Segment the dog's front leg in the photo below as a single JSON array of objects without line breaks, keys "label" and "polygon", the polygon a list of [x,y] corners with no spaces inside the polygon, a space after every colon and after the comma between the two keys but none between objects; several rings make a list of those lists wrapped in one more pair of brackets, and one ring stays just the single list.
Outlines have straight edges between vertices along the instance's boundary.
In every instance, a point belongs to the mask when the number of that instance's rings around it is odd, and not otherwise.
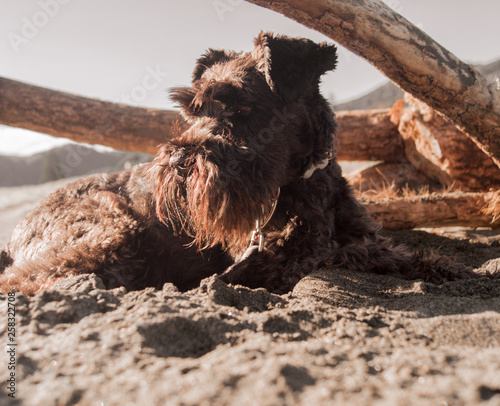
[{"label": "dog's front leg", "polygon": [[[283,267],[276,259],[272,252],[265,250],[259,251],[257,247],[250,247],[237,262],[228,268],[220,277],[224,282],[236,285],[242,285],[251,288],[257,288],[262,287],[273,292],[285,292],[292,287],[285,288],[285,283],[283,283],[280,271]],[[273,264],[272,268],[269,264]]]},{"label": "dog's front leg", "polygon": [[297,235],[278,245],[272,237],[261,251],[255,246],[250,247],[240,258],[221,275],[221,279],[227,283],[255,288],[262,287],[273,293],[285,293],[291,290],[299,280],[319,267],[332,257],[334,248],[331,239],[325,238],[320,238],[309,235],[305,239]]},{"label": "dog's front leg", "polygon": [[[228,283],[234,283],[245,284],[241,282],[244,280],[247,273],[248,266],[254,261],[258,260],[258,256],[262,254],[259,250],[258,246],[250,246],[245,252],[234,264],[226,269],[221,276],[221,278]],[[247,284],[244,285],[248,286]]]}]

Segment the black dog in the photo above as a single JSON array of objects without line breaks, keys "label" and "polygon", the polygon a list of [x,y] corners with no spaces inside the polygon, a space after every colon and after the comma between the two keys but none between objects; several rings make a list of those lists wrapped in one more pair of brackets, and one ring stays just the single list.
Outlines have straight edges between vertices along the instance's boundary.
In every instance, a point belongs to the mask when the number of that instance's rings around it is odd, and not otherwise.
[{"label": "black dog", "polygon": [[335,159],[334,138],[336,123],[333,113],[319,91],[319,77],[336,66],[336,48],[332,45],[314,43],[309,40],[262,33],[256,38],[254,50],[244,53],[211,50],[198,60],[194,71],[192,87],[173,89],[172,98],[179,103],[188,127],[160,148],[155,161],[117,174],[93,176],[64,187],[47,198],[15,230],[11,241],[0,253],[0,281],[3,291],[14,289],[30,294],[49,286],[59,278],[84,273],[97,273],[109,288],[123,285],[130,290],[151,286],[159,288],[166,282],[172,282],[182,290],[196,287],[204,277],[219,273],[228,282],[280,292],[287,292],[304,276],[324,264],[436,282],[476,275],[469,268],[437,256],[424,258],[401,247],[393,247],[391,241],[378,235],[379,227],[356,200]]}]

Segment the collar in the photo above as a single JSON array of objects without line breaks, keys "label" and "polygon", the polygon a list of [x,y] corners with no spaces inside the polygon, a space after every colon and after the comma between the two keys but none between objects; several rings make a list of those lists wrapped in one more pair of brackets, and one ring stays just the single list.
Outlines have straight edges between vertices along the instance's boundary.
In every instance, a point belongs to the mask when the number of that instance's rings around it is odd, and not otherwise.
[{"label": "collar", "polygon": [[272,217],[275,211],[280,193],[280,188],[278,188],[276,195],[270,199],[267,205],[265,203],[261,203],[261,207],[262,213],[261,217],[256,220],[256,225],[251,235],[250,240],[249,248],[253,247],[254,245],[258,245],[259,252],[262,251],[264,240],[262,232],[262,228],[266,226]]},{"label": "collar", "polygon": [[[267,205],[265,203],[261,203],[262,212],[262,216],[256,220],[256,225],[251,235],[250,240],[249,249],[257,244],[259,252],[262,251],[264,240],[262,230],[268,223],[272,217],[275,211],[280,193],[280,188],[278,188],[276,195],[270,199]],[[311,164],[302,177],[304,179],[309,179],[317,169],[321,170],[327,167],[334,155],[332,147],[325,158],[318,163],[314,164]]]}]

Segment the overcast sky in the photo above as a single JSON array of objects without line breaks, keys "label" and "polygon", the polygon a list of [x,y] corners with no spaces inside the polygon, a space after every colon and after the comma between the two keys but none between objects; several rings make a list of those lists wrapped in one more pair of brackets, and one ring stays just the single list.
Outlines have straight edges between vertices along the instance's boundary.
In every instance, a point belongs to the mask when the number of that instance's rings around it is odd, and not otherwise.
[{"label": "overcast sky", "polygon": [[[239,51],[252,49],[253,39],[261,29],[289,35],[307,37],[317,41],[331,40],[322,35],[269,10],[238,0],[0,0],[0,76],[90,97],[138,105],[161,108],[173,108],[167,97],[168,88],[181,85],[188,85],[195,60],[208,48],[225,48]],[[465,62],[476,63],[487,63],[500,58],[500,0],[386,0],[388,4],[431,36]],[[328,74],[323,80],[323,91],[326,97],[341,102],[358,97],[388,80],[367,63],[349,52],[341,50],[337,72]],[[16,142],[17,133],[0,128],[0,153],[14,154],[22,148],[27,149],[26,143]],[[36,138],[25,138],[31,147],[36,142]]]}]

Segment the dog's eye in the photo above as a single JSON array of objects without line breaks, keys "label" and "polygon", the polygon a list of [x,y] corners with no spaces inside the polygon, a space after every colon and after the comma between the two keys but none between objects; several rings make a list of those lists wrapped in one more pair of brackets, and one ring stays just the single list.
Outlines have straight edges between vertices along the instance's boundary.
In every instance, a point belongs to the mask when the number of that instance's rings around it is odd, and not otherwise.
[{"label": "dog's eye", "polygon": [[252,108],[249,106],[240,106],[236,109],[236,113],[239,115],[244,116],[250,115],[252,111]]}]

